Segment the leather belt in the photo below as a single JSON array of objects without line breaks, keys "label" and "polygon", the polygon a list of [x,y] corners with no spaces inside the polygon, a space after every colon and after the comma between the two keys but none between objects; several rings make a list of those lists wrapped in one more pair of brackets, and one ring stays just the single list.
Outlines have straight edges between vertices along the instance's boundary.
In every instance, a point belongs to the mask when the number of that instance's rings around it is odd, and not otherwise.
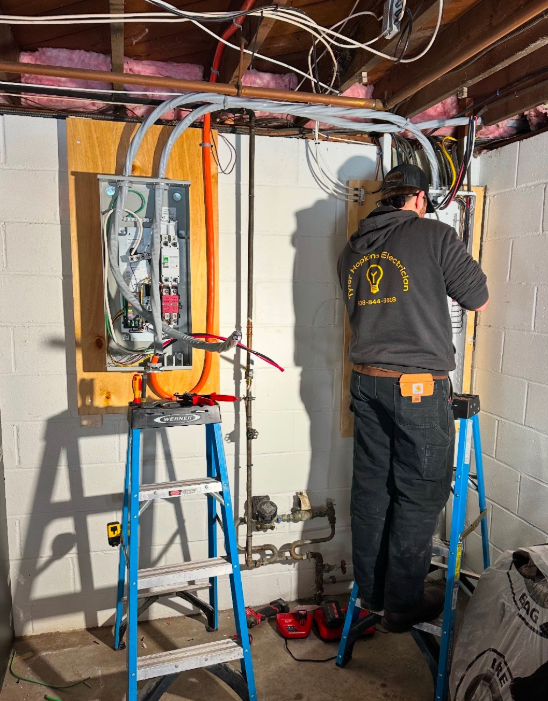
[{"label": "leather belt", "polygon": [[[375,367],[364,364],[354,364],[354,370],[358,373],[374,377],[383,377],[399,379],[404,373],[387,369]],[[448,379],[448,374],[443,375],[433,375],[433,380],[443,380]]]}]

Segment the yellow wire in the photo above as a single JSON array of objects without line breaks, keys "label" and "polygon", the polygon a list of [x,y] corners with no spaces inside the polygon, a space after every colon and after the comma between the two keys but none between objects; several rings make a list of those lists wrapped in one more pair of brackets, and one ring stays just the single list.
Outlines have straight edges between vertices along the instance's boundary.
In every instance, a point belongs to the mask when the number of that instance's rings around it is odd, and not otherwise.
[{"label": "yellow wire", "polygon": [[453,187],[456,181],[457,176],[455,167],[453,162],[445,146],[445,140],[458,141],[453,137],[447,136],[443,138],[441,145],[442,150],[448,161],[450,165],[452,176],[451,188]]}]

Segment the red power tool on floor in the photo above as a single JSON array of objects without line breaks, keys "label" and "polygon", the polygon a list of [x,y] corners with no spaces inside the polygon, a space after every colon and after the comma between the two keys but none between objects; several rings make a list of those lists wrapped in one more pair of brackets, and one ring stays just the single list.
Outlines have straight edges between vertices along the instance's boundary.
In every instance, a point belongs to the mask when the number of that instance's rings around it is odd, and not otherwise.
[{"label": "red power tool on floor", "polygon": [[250,629],[260,624],[268,618],[272,618],[276,616],[280,613],[288,613],[290,609],[286,601],[280,598],[269,603],[269,605],[256,610],[250,607],[245,607],[247,625]]},{"label": "red power tool on floor", "polygon": [[[326,599],[322,603],[313,613],[313,617],[316,631],[319,638],[326,642],[337,640],[341,638],[347,610],[347,606],[341,606],[339,601],[335,599]],[[369,636],[375,634],[375,625],[364,632],[361,636]],[[360,610],[360,619],[370,612],[365,610]]]}]

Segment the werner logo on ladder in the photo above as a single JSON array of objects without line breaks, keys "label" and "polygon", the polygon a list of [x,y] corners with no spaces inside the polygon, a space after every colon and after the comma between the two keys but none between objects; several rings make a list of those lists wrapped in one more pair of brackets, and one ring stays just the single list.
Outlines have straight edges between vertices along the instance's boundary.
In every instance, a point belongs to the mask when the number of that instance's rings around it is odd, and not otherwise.
[{"label": "werner logo on ladder", "polygon": [[[461,562],[464,539],[481,523],[484,568],[489,566],[489,548],[486,515],[487,515],[479,421],[479,397],[475,395],[456,395],[453,400],[453,412],[460,425],[456,472],[453,488],[453,507],[449,545],[441,543],[434,546],[434,554],[447,557],[447,575],[443,616],[440,626],[438,621],[417,624],[412,630],[412,634],[427,662],[432,673],[435,690],[434,701],[447,701],[448,687],[454,641],[458,595],[461,578]],[[354,644],[367,628],[382,621],[383,612],[374,612],[359,618],[361,609],[356,602],[359,597],[359,586],[354,582],[337,658],[336,666],[343,667],[351,660]],[[480,514],[476,520],[465,529],[465,518],[469,483],[477,490]],[[472,441],[475,449],[476,481],[470,475],[470,466]],[[441,638],[439,644],[435,637]]]},{"label": "werner logo on ladder", "polygon": [[[181,672],[204,667],[231,687],[243,701],[257,701],[247,625],[232,504],[222,438],[220,409],[216,400],[235,401],[236,397],[183,395],[176,401],[143,403],[140,394],[140,382],[134,382],[135,401],[130,406],[128,415],[129,429],[122,520],[121,524],[109,523],[107,527],[109,542],[112,546],[121,545],[115,628],[115,649],[125,649],[124,637],[127,630],[128,701],[158,701]],[[139,516],[154,499],[181,498],[189,494],[203,494],[207,497],[209,557],[205,560],[139,570]],[[229,574],[234,611],[236,639],[214,640],[205,644],[138,657],[138,616],[161,597],[180,597],[206,614],[209,632],[218,629],[217,576]],[[204,424],[206,429],[207,476],[201,479],[183,480],[171,483],[140,485],[141,431],[146,430]],[[226,555],[219,556],[217,550],[217,501],[220,505],[221,522],[225,538]],[[209,589],[209,601],[202,600],[194,593],[202,589]],[[241,659],[241,674],[225,663]],[[138,692],[137,683],[144,680],[148,683]],[[200,580],[208,580],[202,584],[189,584]]]}]

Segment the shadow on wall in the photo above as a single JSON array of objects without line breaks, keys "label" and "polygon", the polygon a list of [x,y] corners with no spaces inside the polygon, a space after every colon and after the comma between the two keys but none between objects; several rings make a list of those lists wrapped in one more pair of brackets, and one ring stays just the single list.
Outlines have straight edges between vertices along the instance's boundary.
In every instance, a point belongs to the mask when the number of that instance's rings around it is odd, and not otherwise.
[{"label": "shadow on wall", "polygon": [[[301,368],[300,395],[309,421],[308,440],[310,455],[307,490],[312,506],[324,506],[327,498],[334,500],[337,521],[335,538],[328,542],[308,545],[299,549],[301,554],[319,550],[325,563],[336,566],[333,571],[323,575],[326,595],[346,590],[352,579],[350,521],[350,489],[352,477],[352,439],[341,438],[340,421],[341,376],[343,353],[344,304],[337,273],[337,261],[347,239],[347,203],[341,200],[337,203],[331,198],[317,201],[314,206],[296,213],[297,227],[291,240],[296,250],[293,280],[293,298],[295,317],[295,365]],[[337,178],[344,183],[351,179],[369,179],[374,177],[375,161],[361,156],[353,156],[338,169]],[[316,592],[314,560],[308,560],[299,569],[297,595],[308,598]],[[303,538],[322,538],[329,535],[329,525],[326,517],[304,522]],[[323,223],[333,221],[333,208],[337,204],[334,232],[327,232]]]}]

